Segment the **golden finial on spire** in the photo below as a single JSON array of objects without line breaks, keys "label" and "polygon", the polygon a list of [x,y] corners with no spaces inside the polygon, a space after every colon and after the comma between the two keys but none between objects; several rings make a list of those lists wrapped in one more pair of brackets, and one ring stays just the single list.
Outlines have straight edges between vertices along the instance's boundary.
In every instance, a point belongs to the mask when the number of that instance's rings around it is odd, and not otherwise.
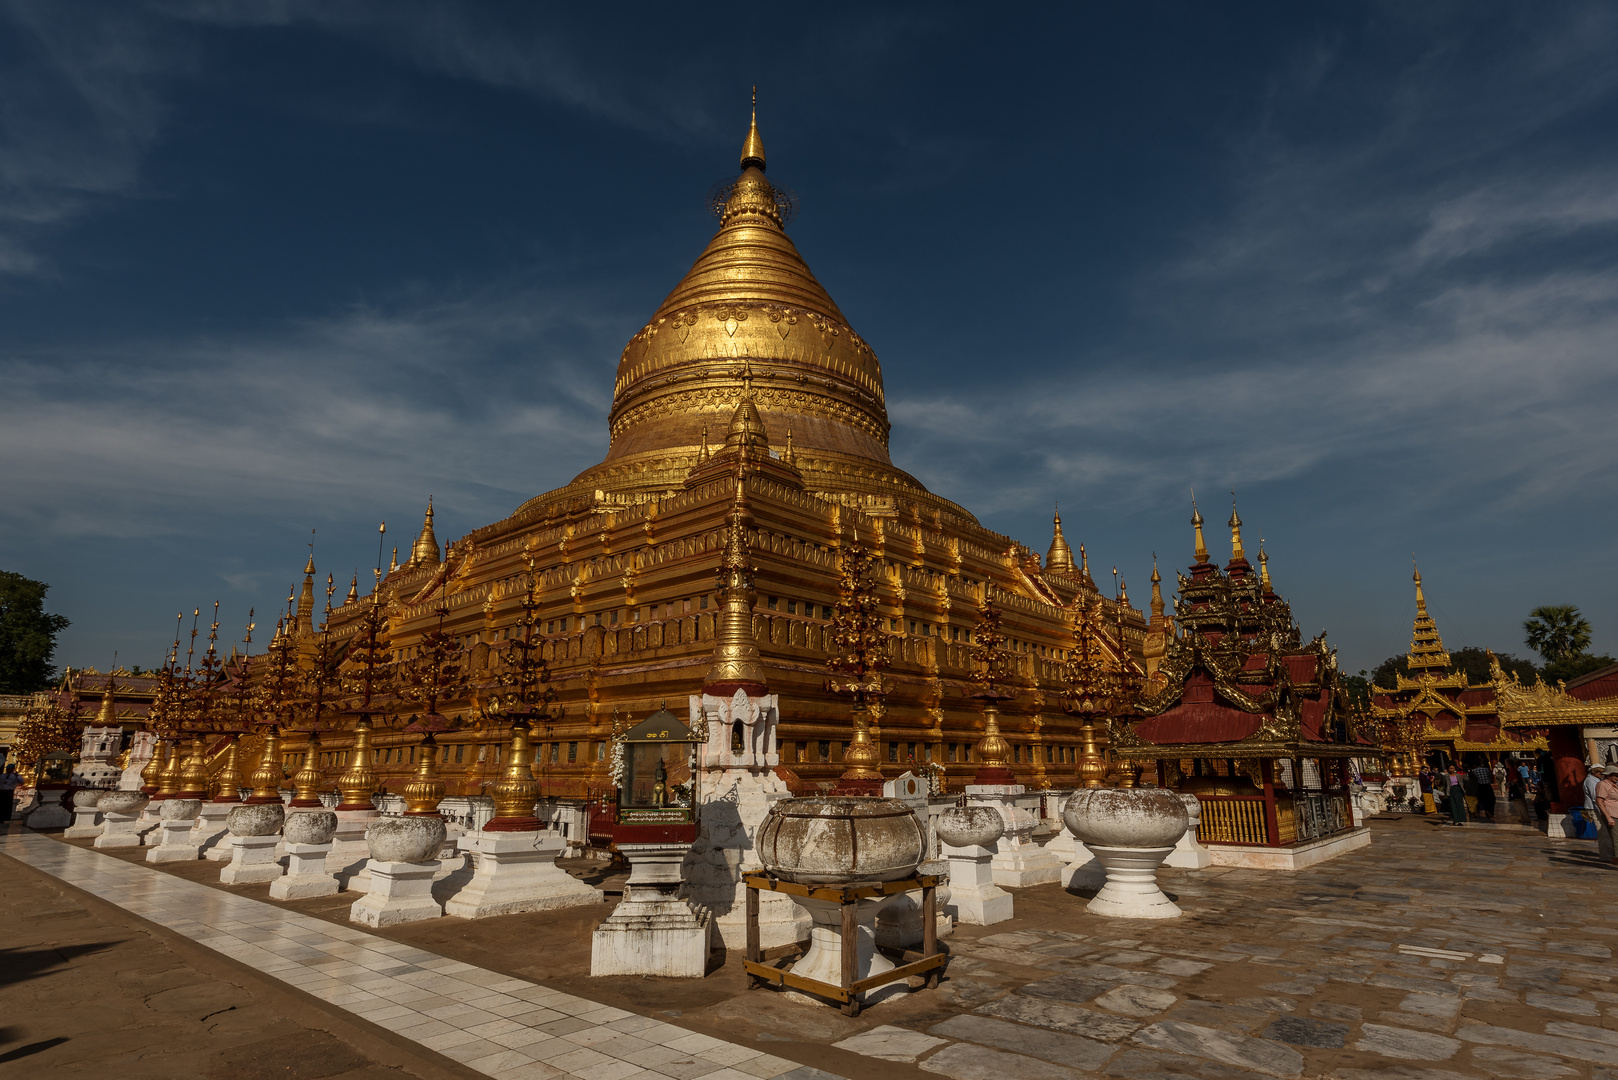
[{"label": "golden finial on spire", "polygon": [[1260,549],[1258,558],[1260,566],[1260,578],[1261,584],[1266,592],[1272,591],[1271,581],[1268,569],[1268,557],[1264,545],[1264,540],[1261,536]]},{"label": "golden finial on spire", "polygon": [[349,592],[345,598],[345,604],[357,603],[358,599],[357,582],[357,570],[352,580]]},{"label": "golden finial on spire", "polygon": [[1161,577],[1157,564],[1157,557],[1154,551],[1153,556],[1153,567],[1151,577],[1151,598],[1150,609],[1154,625],[1161,621],[1165,613],[1165,606],[1161,589]]},{"label": "golden finial on spire", "polygon": [[1046,569],[1053,572],[1064,573],[1072,573],[1075,569],[1071,547],[1065,539],[1058,505],[1053,516],[1053,540],[1046,557]]},{"label": "golden finial on spire", "polygon": [[1418,611],[1425,613],[1426,609],[1426,604],[1421,582],[1421,576],[1419,570],[1413,555],[1413,580],[1415,585],[1416,599],[1418,607]]},{"label": "golden finial on spire", "polygon": [[701,445],[698,457],[698,464],[706,463],[710,457],[710,452],[708,442],[709,434],[707,424],[702,427]]},{"label": "golden finial on spire", "polygon": [[1236,493],[1232,492],[1232,514],[1227,524],[1231,530],[1232,554],[1232,561],[1239,561],[1245,559],[1241,530],[1242,522],[1236,509],[1235,498]]},{"label": "golden finial on spire", "polygon": [[432,498],[430,495],[422,529],[412,548],[410,566],[437,566],[441,560],[439,549],[433,527],[434,511]]},{"label": "golden finial on spire", "polygon": [[795,465],[795,452],[793,446],[793,433],[789,426],[786,436],[786,443],[781,460],[786,464],[791,465]]},{"label": "golden finial on spire", "polygon": [[1191,522],[1194,528],[1195,536],[1195,545],[1194,558],[1199,564],[1208,562],[1208,552],[1203,531],[1204,521],[1199,511],[1193,493],[1193,516]]},{"label": "golden finial on spire", "polygon": [[756,113],[756,85],[752,93],[752,111],[750,127],[740,158],[740,168],[744,171],[751,166],[763,172],[766,166],[764,146],[758,132]]}]

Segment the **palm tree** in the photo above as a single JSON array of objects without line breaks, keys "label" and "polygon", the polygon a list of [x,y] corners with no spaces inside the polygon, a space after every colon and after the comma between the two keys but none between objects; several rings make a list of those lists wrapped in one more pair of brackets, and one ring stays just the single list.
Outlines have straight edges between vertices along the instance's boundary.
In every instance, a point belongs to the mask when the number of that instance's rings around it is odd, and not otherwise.
[{"label": "palm tree", "polygon": [[1541,655],[1548,664],[1578,657],[1587,650],[1591,641],[1591,625],[1583,616],[1578,607],[1573,605],[1548,605],[1535,608],[1523,625],[1527,644]]}]

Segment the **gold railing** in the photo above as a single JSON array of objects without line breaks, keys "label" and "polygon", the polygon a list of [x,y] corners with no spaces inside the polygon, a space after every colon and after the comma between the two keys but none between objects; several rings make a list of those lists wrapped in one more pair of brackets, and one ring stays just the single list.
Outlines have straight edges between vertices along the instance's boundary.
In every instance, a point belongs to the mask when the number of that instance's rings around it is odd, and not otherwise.
[{"label": "gold railing", "polygon": [[1265,845],[1269,843],[1263,798],[1238,797],[1199,796],[1201,803],[1201,817],[1197,832],[1197,840],[1202,843],[1253,845]]}]

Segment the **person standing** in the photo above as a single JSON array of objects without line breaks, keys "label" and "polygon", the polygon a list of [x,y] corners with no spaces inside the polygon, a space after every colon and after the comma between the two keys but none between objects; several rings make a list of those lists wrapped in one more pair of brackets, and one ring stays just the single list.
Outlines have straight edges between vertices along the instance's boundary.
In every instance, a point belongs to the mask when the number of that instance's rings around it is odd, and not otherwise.
[{"label": "person standing", "polygon": [[1429,767],[1423,767],[1418,776],[1418,783],[1420,788],[1422,803],[1422,813],[1427,814],[1436,813],[1436,808],[1434,792],[1434,775]]},{"label": "person standing", "polygon": [[1598,826],[1598,815],[1595,797],[1595,791],[1603,778],[1603,768],[1593,763],[1589,763],[1585,765],[1587,771],[1582,783],[1582,789],[1584,801],[1584,818],[1594,826]]},{"label": "person standing", "polygon": [[1468,820],[1463,783],[1465,775],[1461,772],[1459,764],[1451,765],[1448,777],[1448,796],[1452,825],[1464,825]]},{"label": "person standing", "polygon": [[0,775],[0,823],[9,822],[13,813],[16,788],[23,784],[23,778],[16,770],[15,765],[8,765],[4,773]]},{"label": "person standing", "polygon": [[1494,821],[1496,800],[1493,786],[1493,776],[1486,760],[1469,771],[1476,787],[1477,813],[1479,820]]},{"label": "person standing", "polygon": [[1618,863],[1618,854],[1615,855],[1614,828],[1618,823],[1618,766],[1607,766],[1594,791],[1598,832],[1598,857],[1610,863]]}]

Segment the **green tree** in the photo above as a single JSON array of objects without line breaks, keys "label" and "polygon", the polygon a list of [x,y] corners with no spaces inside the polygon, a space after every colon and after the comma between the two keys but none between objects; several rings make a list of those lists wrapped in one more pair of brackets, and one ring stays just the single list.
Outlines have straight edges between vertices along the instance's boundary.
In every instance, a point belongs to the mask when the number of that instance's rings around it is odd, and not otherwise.
[{"label": "green tree", "polygon": [[[1492,679],[1488,650],[1472,646],[1449,652],[1453,669],[1465,673],[1472,685],[1487,684]],[[1509,653],[1496,653],[1495,657],[1502,669],[1508,676],[1515,673],[1522,682],[1532,684],[1538,676],[1539,670],[1532,661],[1519,658]]]},{"label": "green tree", "polygon": [[1548,605],[1535,608],[1523,625],[1526,643],[1543,657],[1548,665],[1573,659],[1587,651],[1591,640],[1591,627],[1576,605]]},{"label": "green tree", "polygon": [[1592,655],[1588,653],[1580,653],[1574,656],[1545,665],[1541,674],[1544,681],[1551,684],[1565,682],[1614,663],[1613,657],[1606,655]]},{"label": "green tree", "polygon": [[1408,656],[1400,655],[1388,658],[1378,665],[1370,674],[1370,681],[1375,687],[1392,690],[1396,687],[1396,675],[1402,675],[1409,676]]},{"label": "green tree", "polygon": [[12,572],[0,571],[0,693],[28,693],[48,687],[56,671],[53,661],[57,635],[70,624],[68,618],[44,611],[44,600],[50,586]]}]

